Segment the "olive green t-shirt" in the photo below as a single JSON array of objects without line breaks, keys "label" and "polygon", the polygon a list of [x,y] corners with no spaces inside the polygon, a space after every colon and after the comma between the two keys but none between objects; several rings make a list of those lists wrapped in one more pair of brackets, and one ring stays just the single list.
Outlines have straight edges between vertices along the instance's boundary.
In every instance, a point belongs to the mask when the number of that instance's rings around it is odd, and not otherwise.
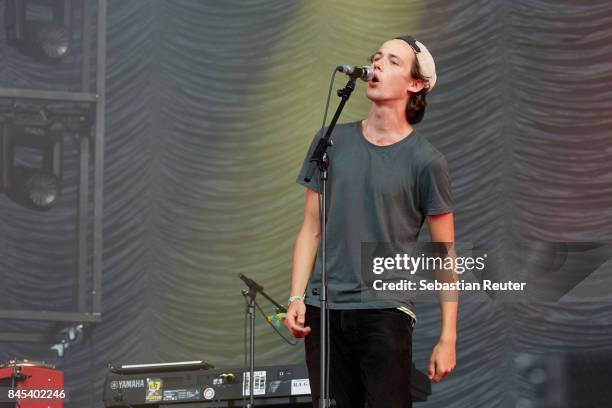
[{"label": "olive green t-shirt", "polygon": [[[452,211],[451,185],[444,156],[414,129],[407,137],[391,145],[379,146],[370,143],[363,135],[361,122],[337,124],[332,134],[333,145],[328,149],[331,165],[328,175],[327,192],[327,260],[329,304],[330,309],[361,309],[406,306],[413,309],[414,299],[408,294],[401,302],[367,298],[363,296],[365,290],[361,272],[361,242],[388,243],[406,243],[415,242],[427,215],[447,213]],[[321,285],[321,245],[319,245],[316,261],[306,292],[306,304],[319,306],[319,296],[313,294],[313,288],[319,293]],[[320,175],[318,169],[309,183],[304,181],[312,152],[321,136],[320,132],[315,136],[296,180],[300,184],[320,193]]]}]

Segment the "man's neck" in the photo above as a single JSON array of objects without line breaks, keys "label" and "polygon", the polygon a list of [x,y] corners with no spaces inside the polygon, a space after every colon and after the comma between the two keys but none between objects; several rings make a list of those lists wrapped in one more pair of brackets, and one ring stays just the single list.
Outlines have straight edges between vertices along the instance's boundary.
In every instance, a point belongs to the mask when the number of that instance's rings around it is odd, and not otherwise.
[{"label": "man's neck", "polygon": [[413,129],[406,119],[404,110],[400,112],[392,107],[383,106],[372,104],[367,119],[363,121],[363,133],[367,140],[376,145],[388,145],[396,143],[403,139],[412,133]]}]

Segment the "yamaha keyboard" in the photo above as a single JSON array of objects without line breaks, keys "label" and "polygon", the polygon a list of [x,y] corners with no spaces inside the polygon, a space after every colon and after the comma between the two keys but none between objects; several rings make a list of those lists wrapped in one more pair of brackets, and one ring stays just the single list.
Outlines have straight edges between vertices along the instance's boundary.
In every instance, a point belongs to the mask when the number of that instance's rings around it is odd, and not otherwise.
[{"label": "yamaha keyboard", "polygon": [[[165,365],[146,365],[124,366],[111,369],[111,373],[107,376],[104,389],[104,402],[106,407],[163,408],[190,408],[243,407],[249,399],[249,372],[243,368],[233,369],[205,369],[211,366],[197,366],[186,369],[180,369],[180,363],[169,363]],[[256,367],[253,387],[256,407],[274,407],[278,408],[291,407],[312,407],[307,370],[305,364]],[[412,374],[412,392],[414,401],[425,401],[431,393],[431,386],[427,377],[413,367]],[[380,380],[384,381],[384,373]]]}]

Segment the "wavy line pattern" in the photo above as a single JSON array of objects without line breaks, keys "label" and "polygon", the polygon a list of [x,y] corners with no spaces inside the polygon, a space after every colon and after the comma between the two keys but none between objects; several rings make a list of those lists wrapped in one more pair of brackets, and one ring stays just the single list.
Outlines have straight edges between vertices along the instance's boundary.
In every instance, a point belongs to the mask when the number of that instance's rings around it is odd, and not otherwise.
[{"label": "wavy line pattern", "polygon": [[[304,191],[293,182],[312,136],[319,127],[330,70],[339,63],[361,64],[382,40],[411,32],[426,44],[436,59],[438,78],[425,119],[417,128],[446,155],[452,177],[458,241],[505,245],[515,240],[604,241],[612,239],[612,137],[612,6],[609,2],[507,1],[390,0],[380,3],[353,0],[280,2],[275,0],[190,2],[184,1],[108,0],[107,132],[105,150],[103,292],[104,320],[61,360],[54,359],[47,345],[2,344],[0,361],[16,357],[53,361],[64,371],[71,400],[66,407],[100,406],[107,363],[156,362],[203,358],[221,367],[242,366],[244,304],[238,272],[259,281],[273,297],[283,300],[288,292],[292,246],[301,218]],[[458,368],[452,376],[436,386],[427,407],[500,407],[520,396],[538,401],[532,385],[516,368],[514,357],[522,353],[545,353],[549,351],[611,351],[612,337],[609,297],[588,303],[496,302],[486,297],[460,306]],[[0,196],[0,307],[64,310],[73,305],[77,145],[72,139],[66,146],[63,202],[47,214],[31,213]],[[55,89],[73,89],[78,69],[76,60],[45,69],[4,44],[0,39],[0,86],[42,87],[52,79]],[[258,365],[302,361],[302,347],[288,347],[259,319],[256,330]],[[417,305],[419,324],[415,332],[414,359],[423,370],[438,335],[438,310],[435,304]],[[368,102],[359,86],[341,119],[349,122],[367,115]],[[49,324],[0,321],[0,331],[52,330]]]}]

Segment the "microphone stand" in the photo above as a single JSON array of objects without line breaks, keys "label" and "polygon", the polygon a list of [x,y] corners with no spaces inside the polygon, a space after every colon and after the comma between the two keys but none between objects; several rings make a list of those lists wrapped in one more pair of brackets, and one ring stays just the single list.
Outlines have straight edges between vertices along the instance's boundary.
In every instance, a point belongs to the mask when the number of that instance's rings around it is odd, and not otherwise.
[{"label": "microphone stand", "polygon": [[327,152],[327,148],[332,145],[330,137],[344,107],[355,87],[356,78],[351,77],[345,87],[337,91],[337,95],[342,98],[324,136],[320,138],[316,147],[312,154],[310,161],[310,166],[304,178],[305,182],[310,182],[317,167],[320,172],[322,185],[321,193],[322,199],[322,208],[320,216],[322,239],[321,270],[322,268],[322,284],[320,296],[320,375],[320,390],[319,408],[329,408],[335,406],[335,401],[331,400],[328,386],[329,382],[327,366],[329,350],[327,341],[329,324],[328,319],[328,287],[326,261],[326,253],[327,229],[326,225],[327,219],[327,215],[326,211],[327,207],[327,180],[328,170],[331,164]]},{"label": "microphone stand", "polygon": [[[249,287],[248,291],[243,291],[243,294],[247,299],[248,314],[250,323],[249,336],[250,351],[249,352],[250,357],[249,378],[249,402],[247,405],[248,408],[254,408],[254,377],[255,365],[254,361],[255,357],[255,336],[254,332],[255,328],[255,302],[257,294],[260,293],[277,308],[278,312],[276,313],[286,313],[286,308],[278,303],[266,294],[263,287],[253,280],[240,273],[239,278]],[[244,391],[244,384],[243,386],[243,393]]]}]

